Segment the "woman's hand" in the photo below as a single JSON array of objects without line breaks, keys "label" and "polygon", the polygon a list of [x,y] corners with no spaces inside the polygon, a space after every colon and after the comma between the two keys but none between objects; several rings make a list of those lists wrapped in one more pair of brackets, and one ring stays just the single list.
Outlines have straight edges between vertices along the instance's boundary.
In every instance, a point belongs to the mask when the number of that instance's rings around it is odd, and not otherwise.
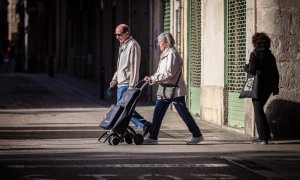
[{"label": "woman's hand", "polygon": [[145,75],[144,80],[150,84],[152,84],[152,80],[151,77],[147,76],[146,77]]}]

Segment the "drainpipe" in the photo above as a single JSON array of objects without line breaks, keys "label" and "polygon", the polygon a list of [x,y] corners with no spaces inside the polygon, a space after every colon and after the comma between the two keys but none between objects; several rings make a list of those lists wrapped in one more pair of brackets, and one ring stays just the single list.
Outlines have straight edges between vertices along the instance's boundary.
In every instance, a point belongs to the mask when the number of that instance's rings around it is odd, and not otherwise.
[{"label": "drainpipe", "polygon": [[177,29],[176,27],[176,32],[177,48],[180,55],[181,53],[181,6],[182,8],[181,4],[181,0],[177,0],[177,16],[176,20],[177,19],[176,23]]},{"label": "drainpipe", "polygon": [[24,51],[25,59],[24,57],[25,61],[25,66],[24,64],[25,68],[24,66],[25,70],[25,72],[28,72],[28,27],[29,29],[28,25],[29,25],[28,21],[29,21],[28,13],[27,9],[28,10],[27,0],[24,0],[24,27],[25,29],[24,32],[25,30],[24,35],[24,44],[25,48],[24,46],[25,50],[24,48],[25,53]]},{"label": "drainpipe", "polygon": [[[253,4],[254,2],[253,6],[254,10],[253,8],[253,21],[254,33],[258,32],[257,31],[257,0],[253,0]],[[252,125],[252,137],[254,137],[256,132],[256,125],[254,119],[252,119],[253,123],[251,123]]]},{"label": "drainpipe", "polygon": [[257,0],[254,0],[254,4],[253,8],[254,6],[254,11],[253,15],[254,17],[253,16],[254,22],[253,20],[254,24],[254,33],[258,32],[257,31]]}]

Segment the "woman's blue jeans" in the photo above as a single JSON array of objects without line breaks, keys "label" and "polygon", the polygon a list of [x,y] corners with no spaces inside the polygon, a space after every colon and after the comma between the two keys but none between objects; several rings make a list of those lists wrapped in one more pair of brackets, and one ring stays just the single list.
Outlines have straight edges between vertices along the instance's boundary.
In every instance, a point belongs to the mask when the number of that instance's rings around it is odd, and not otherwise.
[{"label": "woman's blue jeans", "polygon": [[[131,122],[138,128],[143,128],[146,122],[147,122],[138,112],[134,111],[132,116],[131,118]],[[128,88],[128,86],[119,86],[117,89],[117,103],[118,103],[120,99],[121,99],[123,94]]]},{"label": "woman's blue jeans", "polygon": [[152,129],[150,130],[150,134],[149,138],[157,140],[162,121],[168,108],[171,102],[174,105],[178,113],[184,122],[187,126],[189,131],[192,133],[193,137],[201,137],[202,135],[199,128],[194,119],[191,115],[186,105],[185,100],[185,96],[180,96],[182,97],[173,98],[172,100],[168,99],[157,99],[153,116]]}]

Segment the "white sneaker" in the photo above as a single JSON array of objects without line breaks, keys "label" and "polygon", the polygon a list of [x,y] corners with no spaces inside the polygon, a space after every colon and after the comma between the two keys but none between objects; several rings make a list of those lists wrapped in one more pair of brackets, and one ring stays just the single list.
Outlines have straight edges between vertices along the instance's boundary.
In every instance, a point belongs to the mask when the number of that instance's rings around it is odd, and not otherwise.
[{"label": "white sneaker", "polygon": [[157,140],[156,140],[149,138],[145,138],[142,144],[145,145],[157,145],[158,144]]},{"label": "white sneaker", "polygon": [[203,136],[199,137],[194,137],[192,138],[188,141],[187,142],[188,145],[191,145],[200,143],[201,141],[205,141],[204,140]]}]

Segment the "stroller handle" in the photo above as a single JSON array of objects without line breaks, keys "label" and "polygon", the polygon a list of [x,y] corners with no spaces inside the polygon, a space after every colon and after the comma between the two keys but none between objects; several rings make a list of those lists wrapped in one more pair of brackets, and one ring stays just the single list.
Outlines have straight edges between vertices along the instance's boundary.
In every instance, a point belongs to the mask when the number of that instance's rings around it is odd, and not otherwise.
[{"label": "stroller handle", "polygon": [[[148,83],[148,82],[144,80],[140,80],[139,82],[137,82],[136,86],[134,88],[138,88],[139,85],[142,84],[141,87],[139,88],[142,91]],[[142,84],[143,83],[143,84]]]}]

